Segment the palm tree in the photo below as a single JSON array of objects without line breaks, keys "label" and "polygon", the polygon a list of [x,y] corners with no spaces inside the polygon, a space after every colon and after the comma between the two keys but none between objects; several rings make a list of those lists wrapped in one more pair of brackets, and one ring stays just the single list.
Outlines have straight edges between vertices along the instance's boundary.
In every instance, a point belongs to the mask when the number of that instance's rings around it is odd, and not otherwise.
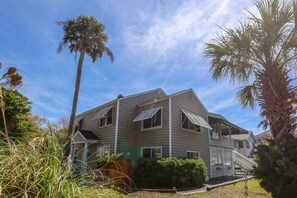
[{"label": "palm tree", "polygon": [[[2,87],[13,88],[15,88],[21,86],[23,79],[24,78],[20,75],[15,67],[12,66],[7,69],[7,70],[0,79],[0,106],[3,119],[3,123],[5,135],[8,141],[8,132],[6,123],[5,110],[5,105],[3,100]],[[0,62],[0,69],[2,68],[2,64]]]},{"label": "palm tree", "polygon": [[231,28],[222,28],[222,32],[215,37],[212,43],[207,43],[204,52],[205,56],[211,58],[211,64],[210,71],[215,80],[225,77],[229,77],[231,81],[239,83],[243,85],[237,93],[237,97],[244,108],[251,105],[252,109],[257,101],[260,107],[260,114],[263,119],[260,124],[265,128],[270,127],[274,139],[280,140],[288,134],[294,132],[296,125],[295,109],[292,103],[296,101],[295,91],[297,89],[291,85],[292,80],[289,78],[288,74],[297,60],[297,34],[296,30],[297,16],[297,1],[289,2],[274,0],[255,0],[255,4],[259,13],[259,17],[249,12],[248,21],[240,23],[239,27]]},{"label": "palm tree", "polygon": [[67,19],[66,21],[58,22],[58,24],[63,26],[64,36],[58,47],[58,52],[61,52],[64,47],[68,47],[71,53],[80,53],[77,69],[75,88],[73,101],[68,130],[68,139],[72,134],[77,105],[80,86],[81,77],[83,62],[85,54],[89,55],[91,58],[93,63],[99,58],[101,59],[104,53],[105,54],[110,57],[110,58],[113,63],[114,58],[113,54],[110,49],[105,46],[105,45],[108,40],[108,36],[104,32],[105,26],[102,24],[95,18],[91,16],[79,16],[75,19]]}]

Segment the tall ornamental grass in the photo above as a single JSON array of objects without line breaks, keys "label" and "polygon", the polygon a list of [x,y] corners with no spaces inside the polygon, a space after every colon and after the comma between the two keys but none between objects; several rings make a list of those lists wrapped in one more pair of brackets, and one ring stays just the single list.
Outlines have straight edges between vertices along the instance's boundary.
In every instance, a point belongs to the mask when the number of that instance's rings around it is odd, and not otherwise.
[{"label": "tall ornamental grass", "polygon": [[42,138],[36,138],[27,142],[12,142],[8,143],[4,140],[0,141],[0,198],[13,197],[92,197],[116,197],[119,195],[111,190],[101,187],[86,176],[74,177],[72,173],[71,168],[67,161],[63,160],[63,148],[59,145],[57,139],[53,136],[49,135]]}]

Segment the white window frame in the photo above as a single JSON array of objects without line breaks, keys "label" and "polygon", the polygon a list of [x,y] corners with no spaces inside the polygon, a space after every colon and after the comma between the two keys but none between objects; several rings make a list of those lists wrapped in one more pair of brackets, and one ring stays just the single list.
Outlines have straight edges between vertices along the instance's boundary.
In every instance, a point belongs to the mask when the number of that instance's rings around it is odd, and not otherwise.
[{"label": "white window frame", "polygon": [[[156,126],[148,128],[144,128],[144,120],[141,121],[141,131],[145,131],[150,130],[158,129],[162,128],[163,118],[163,110],[161,106],[160,108],[153,117],[149,119],[153,119],[155,115],[159,112],[158,111],[161,111],[161,122],[160,126]],[[152,120],[151,123],[153,123]]]},{"label": "white window frame", "polygon": [[[186,150],[186,155],[188,159],[200,159],[200,152],[198,151]],[[197,153],[198,153],[198,158],[188,158],[188,153],[194,153],[192,154]]]},{"label": "white window frame", "polygon": [[160,149],[161,154],[160,158],[162,158],[163,154],[162,153],[162,146],[153,146],[149,147],[141,147],[141,153],[140,157],[143,158],[143,149],[151,149],[151,151],[150,155],[151,155],[149,159],[152,159],[152,149]]},{"label": "white window frame", "polygon": [[[110,148],[111,148],[110,145],[106,145],[102,146],[97,146],[96,155],[97,157],[102,156],[105,156],[105,151],[107,150],[109,155],[110,153],[111,155]],[[102,154],[102,148],[104,153],[103,155]]]},{"label": "white window frame", "polygon": [[[114,111],[113,113],[113,106],[105,115],[104,117],[100,118],[98,118],[99,126],[99,128],[103,128],[109,126],[111,126],[113,122],[113,115]],[[108,112],[112,111],[110,112],[112,112],[111,116],[112,118],[111,124],[107,124],[107,116]],[[101,126],[101,120],[104,119],[104,124],[105,125]]]},{"label": "white window frame", "polygon": [[[200,129],[200,131],[198,131],[191,129],[183,128],[183,124],[182,115],[183,114],[185,113],[181,110],[181,115],[180,113],[181,119],[180,118],[181,122],[181,129],[187,131],[193,132],[198,134],[202,134],[202,127],[198,125],[191,123],[192,124],[196,127],[198,126]],[[185,116],[188,120],[188,122],[192,122],[187,117],[185,114]]]}]

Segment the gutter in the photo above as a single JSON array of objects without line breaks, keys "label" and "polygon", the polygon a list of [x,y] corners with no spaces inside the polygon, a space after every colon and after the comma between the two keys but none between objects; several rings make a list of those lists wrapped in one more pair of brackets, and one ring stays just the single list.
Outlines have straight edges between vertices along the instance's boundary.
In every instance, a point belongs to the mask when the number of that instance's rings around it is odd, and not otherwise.
[{"label": "gutter", "polygon": [[115,155],[117,152],[117,148],[118,136],[118,132],[119,118],[119,113],[120,99],[118,99],[117,102],[116,118],[115,135],[115,139],[114,150]]}]

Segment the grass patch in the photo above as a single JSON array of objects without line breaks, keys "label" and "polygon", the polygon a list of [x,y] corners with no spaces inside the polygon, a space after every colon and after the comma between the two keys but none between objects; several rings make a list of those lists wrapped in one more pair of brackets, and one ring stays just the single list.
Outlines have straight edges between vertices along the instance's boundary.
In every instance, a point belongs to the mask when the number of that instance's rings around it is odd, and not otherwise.
[{"label": "grass patch", "polygon": [[[175,197],[179,197],[200,198],[209,198],[207,197],[216,198],[218,197],[223,198],[244,198],[244,182],[239,182],[239,183],[228,185],[223,187],[219,187],[208,192],[182,196],[183,195],[179,195],[172,193],[168,193],[146,192],[136,192],[128,195],[128,197],[132,197],[134,198],[138,197],[151,198],[158,198]],[[264,189],[260,187],[259,181],[255,179],[250,179],[252,180],[248,180],[248,197],[267,198],[271,198],[271,195],[264,190]]]}]

